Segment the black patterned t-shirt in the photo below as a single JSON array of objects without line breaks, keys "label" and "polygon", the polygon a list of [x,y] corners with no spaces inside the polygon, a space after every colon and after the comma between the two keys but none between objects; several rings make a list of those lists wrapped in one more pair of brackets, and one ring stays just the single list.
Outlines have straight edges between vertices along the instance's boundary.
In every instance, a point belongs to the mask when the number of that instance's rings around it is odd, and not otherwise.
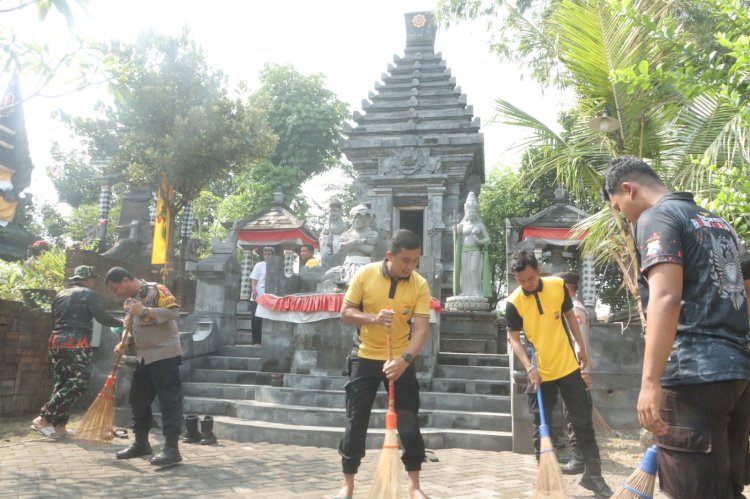
[{"label": "black patterned t-shirt", "polygon": [[635,241],[640,273],[639,285],[644,313],[648,316],[648,271],[659,263],[676,263],[683,267],[682,300],[676,338],[661,380],[663,386],[682,385],[736,379],[750,379],[750,348],[748,344],[748,313],[740,263],[740,250],[738,236],[729,224],[714,214],[697,206],[691,193],[680,192],[667,194],[654,206],[642,213],[634,227]]}]

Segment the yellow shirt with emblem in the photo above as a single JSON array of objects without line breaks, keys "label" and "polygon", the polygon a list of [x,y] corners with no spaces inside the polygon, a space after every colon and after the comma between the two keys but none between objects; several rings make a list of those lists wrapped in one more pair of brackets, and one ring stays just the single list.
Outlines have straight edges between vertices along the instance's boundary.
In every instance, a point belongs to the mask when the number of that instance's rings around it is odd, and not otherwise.
[{"label": "yellow shirt with emblem", "polygon": [[533,344],[536,354],[538,371],[544,381],[551,381],[562,378],[579,368],[573,349],[563,325],[563,312],[572,310],[572,302],[560,277],[543,277],[539,279],[540,287],[537,291],[526,295],[520,286],[509,296],[506,303],[506,312],[507,330],[512,331],[523,331],[527,339]]},{"label": "yellow shirt with emblem", "polygon": [[[387,271],[386,261],[370,263],[361,268],[355,275],[344,297],[345,303],[370,314],[376,314],[390,306],[394,311],[394,318],[391,326],[393,358],[398,358],[406,351],[410,338],[410,321],[412,317],[420,317],[429,318],[430,294],[426,280],[416,272],[412,272],[408,278],[399,280],[392,304],[388,297],[391,285],[391,278]],[[386,328],[378,324],[364,324],[359,327],[354,339],[356,355],[362,358],[378,360],[387,360]]]}]

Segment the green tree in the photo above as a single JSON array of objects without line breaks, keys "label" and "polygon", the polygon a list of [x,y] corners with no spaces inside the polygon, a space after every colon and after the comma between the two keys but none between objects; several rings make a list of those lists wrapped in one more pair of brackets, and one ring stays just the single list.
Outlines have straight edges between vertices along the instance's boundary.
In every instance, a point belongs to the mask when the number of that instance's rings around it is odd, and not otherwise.
[{"label": "green tree", "polygon": [[232,191],[222,186],[218,189],[228,193],[218,207],[218,219],[222,221],[238,220],[264,210],[271,206],[274,192],[284,193],[285,202],[298,217],[307,218],[310,202],[301,192],[301,186],[309,179],[336,166],[343,167],[345,177],[349,178],[349,171],[341,163],[341,132],[348,113],[348,107],[325,87],[325,78],[319,74],[304,76],[291,66],[267,64],[260,74],[260,87],[251,98],[252,103],[268,110],[268,122],[278,138],[277,146],[267,160],[258,161],[232,179]]},{"label": "green tree", "polygon": [[275,149],[276,137],[266,121],[267,109],[258,105],[248,105],[248,95],[230,96],[226,87],[226,79],[222,73],[209,67],[204,53],[190,38],[186,31],[174,38],[147,31],[132,44],[114,42],[107,50],[108,69],[111,75],[110,88],[115,98],[113,105],[99,104],[97,117],[87,118],[59,115],[83,146],[78,152],[61,152],[58,156],[62,161],[55,174],[60,182],[81,172],[91,171],[85,160],[108,158],[107,172],[122,172],[128,183],[147,186],[155,191],[165,185],[173,190],[173,196],[167,200],[171,217],[175,217],[188,202],[197,199],[203,189],[217,179],[239,173],[255,161],[266,157]]},{"label": "green tree", "polygon": [[[547,66],[560,69],[553,79],[560,87],[572,89],[577,97],[568,134],[557,134],[533,117],[505,100],[497,102],[501,122],[528,129],[532,136],[525,146],[546,148],[545,156],[536,161],[526,176],[531,180],[553,172],[558,182],[580,202],[595,202],[603,173],[614,155],[629,154],[647,159],[671,187],[715,194],[711,171],[712,164],[721,169],[744,167],[748,157],[747,129],[741,120],[742,110],[727,92],[713,91],[709,84],[706,92],[697,96],[679,75],[692,72],[684,69],[701,63],[697,50],[675,50],[671,38],[688,45],[691,40],[705,39],[705,34],[695,31],[712,25],[711,19],[730,17],[729,11],[713,10],[714,18],[706,12],[714,5],[737,6],[738,2],[718,2],[707,6],[700,16],[672,1],[564,0],[555,2],[533,2],[542,7],[539,25],[523,16],[520,10],[503,1],[492,3],[506,7],[503,11],[512,21],[507,29],[523,36],[525,46],[544,47],[539,53],[553,56]],[[586,247],[600,262],[613,261],[621,268],[626,285],[633,294],[637,293],[634,251],[627,224],[606,208],[585,222],[581,228],[587,230]],[[617,119],[621,128],[609,134],[591,130],[588,121],[607,112]],[[455,7],[476,2],[447,2],[447,12],[461,14]],[[706,66],[702,74],[717,82],[721,79]],[[542,82],[550,81],[549,73],[537,77]],[[479,10],[467,14],[480,15]]]},{"label": "green tree", "polygon": [[[0,10],[0,76],[7,76],[15,72],[34,76],[32,88],[24,88],[24,100],[37,96],[52,97],[81,90],[96,80],[102,61],[101,53],[94,44],[81,38],[75,33],[73,6],[77,3],[85,3],[71,0],[19,0],[13,7],[4,1]],[[52,12],[63,15],[69,28],[68,39],[51,43],[43,41],[44,29],[40,27],[31,37],[28,30],[19,31],[17,26],[22,25],[28,10],[35,8],[39,21],[44,22]],[[4,103],[0,103],[0,113],[3,109]]]}]

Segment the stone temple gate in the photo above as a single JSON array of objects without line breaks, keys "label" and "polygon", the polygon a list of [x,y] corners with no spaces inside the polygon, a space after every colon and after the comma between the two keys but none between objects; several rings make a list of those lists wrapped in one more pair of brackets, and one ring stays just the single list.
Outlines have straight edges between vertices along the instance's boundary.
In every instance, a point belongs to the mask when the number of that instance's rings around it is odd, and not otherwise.
[{"label": "stone temple gate", "polygon": [[394,56],[394,64],[390,64],[375,88],[362,103],[364,114],[355,111],[353,118],[358,125],[345,131],[348,139],[343,150],[358,174],[357,190],[360,201],[370,205],[374,216],[374,223],[381,236],[376,251],[377,256],[384,255],[387,237],[398,228],[409,228],[423,239],[423,253],[434,258],[441,288],[450,295],[453,266],[452,225],[459,220],[463,204],[469,192],[477,194],[484,179],[484,143],[479,120],[473,116],[473,111],[440,53],[434,50],[436,30],[431,12],[405,13],[407,37],[404,57]]}]

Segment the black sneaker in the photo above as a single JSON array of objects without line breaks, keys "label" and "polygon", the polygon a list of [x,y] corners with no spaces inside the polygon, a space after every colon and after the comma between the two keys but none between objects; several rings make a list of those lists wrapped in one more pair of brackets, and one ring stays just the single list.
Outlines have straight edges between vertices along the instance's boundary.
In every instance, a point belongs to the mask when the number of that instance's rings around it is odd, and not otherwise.
[{"label": "black sneaker", "polygon": [[597,498],[601,498],[603,499],[610,498],[613,494],[613,492],[606,483],[600,474],[595,475],[585,472],[579,484],[583,487],[594,492]]}]

